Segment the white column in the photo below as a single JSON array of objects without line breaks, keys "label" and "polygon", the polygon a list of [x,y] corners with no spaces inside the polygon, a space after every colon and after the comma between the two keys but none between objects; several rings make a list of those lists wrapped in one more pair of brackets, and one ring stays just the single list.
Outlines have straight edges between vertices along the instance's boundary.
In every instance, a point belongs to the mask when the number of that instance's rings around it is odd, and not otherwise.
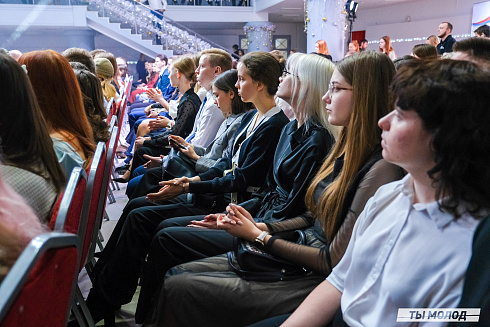
[{"label": "white column", "polygon": [[251,22],[247,23],[244,27],[244,31],[246,35],[248,42],[248,52],[259,51],[263,51],[270,52],[272,48],[272,35],[275,30],[275,25],[270,22],[266,21],[260,22]]},{"label": "white column", "polygon": [[344,56],[345,52],[345,44],[348,31],[346,27],[347,23],[345,12],[345,6],[346,0],[305,0],[305,28],[307,31],[307,53],[314,52],[315,44],[318,40],[325,40],[327,44],[330,53],[334,61],[341,60]]}]

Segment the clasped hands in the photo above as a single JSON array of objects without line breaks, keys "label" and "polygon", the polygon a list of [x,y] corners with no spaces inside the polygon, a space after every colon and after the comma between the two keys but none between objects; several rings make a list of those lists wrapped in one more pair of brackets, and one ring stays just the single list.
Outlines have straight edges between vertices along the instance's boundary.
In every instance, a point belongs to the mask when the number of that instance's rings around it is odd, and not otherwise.
[{"label": "clasped hands", "polygon": [[261,224],[261,226],[255,222],[251,214],[247,210],[240,206],[233,204],[229,204],[226,209],[226,214],[221,213],[208,215],[202,220],[198,221],[192,221],[189,227],[213,229],[220,229],[224,230],[233,236],[241,238],[250,241],[254,241],[258,235],[259,236],[262,231],[261,227],[266,228],[265,224]]}]

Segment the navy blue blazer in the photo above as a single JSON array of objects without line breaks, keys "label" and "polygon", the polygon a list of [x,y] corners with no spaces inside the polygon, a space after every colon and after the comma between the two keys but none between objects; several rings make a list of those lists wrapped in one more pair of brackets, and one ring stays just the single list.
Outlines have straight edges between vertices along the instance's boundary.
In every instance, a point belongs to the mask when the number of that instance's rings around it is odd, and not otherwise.
[{"label": "navy blue blazer", "polygon": [[[274,155],[281,133],[282,128],[290,121],[281,110],[258,127],[251,137],[242,142],[238,162],[238,167],[234,169],[234,173],[223,176],[224,172],[232,167],[232,158],[238,149],[238,145],[234,146],[232,153],[228,157],[220,159],[215,166],[204,173],[200,174],[201,182],[190,182],[189,187],[189,193],[211,193],[220,194],[232,192],[238,192],[238,201],[240,202],[248,200],[252,194],[246,192],[248,186],[263,187],[266,183],[266,176],[272,168]],[[242,122],[235,136],[239,136],[242,131],[247,128],[248,124],[253,118],[258,110],[252,110],[243,117]]]}]

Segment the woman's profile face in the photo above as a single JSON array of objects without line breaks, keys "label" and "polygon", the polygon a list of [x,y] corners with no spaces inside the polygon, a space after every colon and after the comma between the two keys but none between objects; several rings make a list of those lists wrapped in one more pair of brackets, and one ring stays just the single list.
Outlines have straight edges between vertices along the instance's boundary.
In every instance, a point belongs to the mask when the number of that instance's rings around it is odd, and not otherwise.
[{"label": "woman's profile face", "polygon": [[[296,107],[296,105],[293,105],[291,101],[292,101],[293,98],[297,98],[298,94],[293,95],[293,79],[298,79],[298,77],[289,72],[285,70],[282,75],[279,79],[280,82],[278,87],[278,91],[276,92],[276,96],[282,99],[286,102],[291,106]],[[299,91],[299,87],[296,88],[296,93],[300,92]],[[287,67],[291,70],[292,70],[292,67]],[[299,80],[296,81],[299,83]],[[293,108],[296,109],[298,108]]]},{"label": "woman's profile face", "polygon": [[349,52],[356,52],[356,48],[354,44],[353,43],[349,43],[349,48],[348,46]]},{"label": "woman's profile face", "polygon": [[386,43],[384,39],[380,39],[379,43],[379,47],[384,50],[386,50]]},{"label": "woman's profile face", "polygon": [[326,104],[326,108],[328,116],[329,123],[335,126],[341,126],[348,127],[350,119],[353,112],[352,103],[353,95],[352,86],[347,83],[344,78],[336,68],[333,73],[328,91],[323,98],[323,100]]},{"label": "woman's profile face", "polygon": [[395,110],[379,120],[378,125],[383,130],[381,143],[383,150],[382,154],[384,159],[389,162],[398,165],[406,170],[410,173],[421,172],[425,173],[435,165],[433,152],[431,146],[433,135],[424,128],[422,120],[415,110],[403,110],[396,106]]},{"label": "woman's profile face", "polygon": [[169,79],[172,86],[173,87],[178,87],[179,80],[178,71],[177,69],[172,66],[170,66],[169,71]]},{"label": "woman's profile face", "polygon": [[257,84],[251,77],[247,69],[244,64],[240,62],[238,65],[237,70],[238,74],[238,78],[237,82],[235,86],[236,86],[238,90],[238,94],[241,98],[243,102],[252,102],[256,95],[257,91]]},{"label": "woman's profile face", "polygon": [[317,53],[321,52],[319,50],[319,44],[317,43],[315,43],[315,52]]},{"label": "woman's profile face", "polygon": [[232,101],[234,97],[234,95],[232,91],[225,91],[218,88],[213,85],[212,87],[212,91],[215,102],[222,112],[225,118],[229,116],[232,112]]}]

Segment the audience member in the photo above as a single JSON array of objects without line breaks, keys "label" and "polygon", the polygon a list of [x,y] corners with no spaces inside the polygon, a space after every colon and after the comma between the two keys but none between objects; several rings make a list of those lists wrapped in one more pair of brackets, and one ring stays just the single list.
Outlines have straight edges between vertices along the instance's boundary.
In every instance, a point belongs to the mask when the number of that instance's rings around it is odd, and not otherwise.
[{"label": "audience member", "polygon": [[368,40],[364,38],[365,39],[361,39],[359,43],[359,48],[360,52],[362,52],[366,51],[366,50],[368,46]]},{"label": "audience member", "polygon": [[105,103],[108,103],[113,97],[115,101],[117,97],[117,92],[115,87],[113,86],[111,82],[114,76],[113,74],[114,72],[113,67],[111,63],[108,59],[104,58],[97,58],[94,60],[95,64],[95,68],[97,76],[100,80],[103,93],[105,99]]},{"label": "audience member", "polygon": [[397,57],[394,50],[393,49],[391,44],[391,40],[389,36],[384,36],[380,39],[379,44],[379,51],[380,51],[386,54],[390,57],[391,60],[395,60]]},{"label": "audience member", "polygon": [[486,38],[490,38],[490,26],[485,24],[478,27],[474,32],[475,36],[478,37]]},{"label": "audience member", "polygon": [[482,65],[490,65],[490,39],[473,37],[456,42],[453,48],[454,52],[451,59],[458,60],[464,60],[471,61],[477,64]]},{"label": "audience member", "polygon": [[414,46],[412,50],[412,54],[415,58],[422,59],[438,59],[437,49],[433,46],[429,44],[419,44]]},{"label": "audience member", "polygon": [[138,82],[147,84],[146,83],[147,81],[147,79],[146,79],[150,71],[147,66],[146,56],[142,53],[140,53],[140,56],[138,61],[136,65],[136,69],[138,76]]},{"label": "audience member", "polygon": [[396,69],[397,70],[403,65],[408,62],[417,58],[413,57],[415,56],[410,55],[406,55],[400,58],[395,59],[393,62]]},{"label": "audience member", "polygon": [[327,59],[332,60],[332,58],[328,50],[328,47],[326,41],[322,40],[318,40],[315,44],[315,52],[319,54],[325,55]]},{"label": "audience member", "polygon": [[452,60],[420,61],[416,60],[402,66],[392,87],[395,98],[396,110],[381,119],[383,158],[402,167],[409,173],[403,180],[381,187],[369,202],[356,223],[345,255],[327,279],[313,291],[283,326],[319,326],[331,321],[336,311],[341,307],[343,319],[347,325],[381,326],[396,324],[398,308],[456,308],[461,297],[464,276],[471,254],[471,241],[479,220],[487,214],[490,207],[490,176],[486,165],[490,143],[490,114],[488,110],[490,74],[472,63]]},{"label": "audience member", "polygon": [[456,41],[452,36],[451,34],[453,29],[453,25],[448,22],[444,22],[439,25],[438,30],[438,36],[440,39],[440,43],[438,43],[436,47],[437,49],[438,54],[441,55],[447,52],[452,52],[452,49],[453,45]]},{"label": "audience member", "polygon": [[87,70],[83,64],[73,62],[71,65],[77,78],[82,94],[83,102],[86,114],[93,131],[93,138],[95,143],[108,141],[110,137],[108,122],[106,122],[107,116],[104,104],[104,99],[100,81],[94,74]]},{"label": "audience member", "polygon": [[358,41],[354,40],[353,41],[349,43],[348,50],[348,51],[345,56],[346,57],[350,56],[354,54],[358,54],[360,52],[359,47]]},{"label": "audience member", "polygon": [[439,40],[437,36],[435,35],[430,35],[426,40],[426,42],[424,43],[432,45],[435,47],[437,47],[439,43]]},{"label": "audience member", "polygon": [[[271,316],[292,312],[301,302],[329,273],[342,257],[347,246],[354,223],[368,200],[381,185],[401,178],[402,174],[399,168],[382,160],[380,143],[381,133],[376,121],[391,110],[389,86],[395,72],[392,62],[387,56],[376,52],[368,52],[355,56],[349,57],[340,62],[332,76],[328,90],[323,99],[327,104],[328,121],[333,125],[342,126],[340,137],[308,189],[305,197],[309,212],[289,220],[263,223],[252,219],[250,214],[241,206],[229,205],[227,216],[219,215],[216,226],[235,236],[259,244],[258,237],[262,236],[260,248],[267,252],[295,263],[311,272],[299,278],[285,281],[270,282],[245,280],[231,268],[227,256],[219,256],[177,266],[170,270],[167,275],[157,311],[161,314],[157,325],[174,326],[187,326],[200,314],[200,326],[215,326],[220,325],[243,326]],[[284,232],[306,228],[307,245],[299,245],[281,238]],[[201,309],[198,313],[189,309],[192,304]],[[226,303],[234,303],[226,310],[220,310]],[[192,297],[192,303],[182,299],[186,296]],[[205,303],[207,298],[213,298],[212,302]],[[170,246],[165,250],[175,253]],[[373,83],[364,83],[368,77]],[[194,292],[201,296],[193,297]]]},{"label": "audience member", "polygon": [[0,130],[1,154],[3,181],[9,184],[30,205],[34,212],[42,223],[48,223],[50,218],[53,205],[64,187],[66,180],[64,173],[59,164],[49,135],[48,128],[40,110],[33,90],[25,72],[15,60],[5,55],[0,55],[0,96],[2,100],[1,112],[2,122]]},{"label": "audience member", "polygon": [[72,47],[74,48],[69,48],[64,51],[61,53],[70,63],[74,62],[78,62],[84,65],[87,69],[89,71],[94,74],[96,74],[94,61],[92,57],[88,51],[84,49],[78,48]]},{"label": "audience member", "polygon": [[[115,88],[119,95],[119,90],[121,89],[121,85],[119,84],[120,78],[120,72],[118,68],[118,64],[116,59],[114,55],[112,53],[105,51],[101,51],[103,52],[96,52],[94,56],[94,61],[98,58],[104,58],[109,60],[113,68],[113,77],[111,82],[112,82]],[[93,50],[96,51],[98,50]]]},{"label": "audience member", "polygon": [[52,50],[44,50],[24,53],[18,62],[22,65],[26,65],[28,76],[36,95],[42,113],[48,127],[48,130],[53,141],[55,151],[59,161],[67,177],[71,174],[73,167],[80,166],[86,168],[90,165],[95,149],[91,127],[84,110],[82,95],[75,75],[67,59],[60,54]]},{"label": "audience member", "polygon": [[[4,180],[5,173],[3,172],[3,168],[0,164],[0,259],[0,284],[8,273],[13,265],[24,249],[33,238],[47,230],[47,228],[41,224],[32,210],[26,203],[24,199],[17,194]],[[4,60],[1,55],[0,60]]]}]

